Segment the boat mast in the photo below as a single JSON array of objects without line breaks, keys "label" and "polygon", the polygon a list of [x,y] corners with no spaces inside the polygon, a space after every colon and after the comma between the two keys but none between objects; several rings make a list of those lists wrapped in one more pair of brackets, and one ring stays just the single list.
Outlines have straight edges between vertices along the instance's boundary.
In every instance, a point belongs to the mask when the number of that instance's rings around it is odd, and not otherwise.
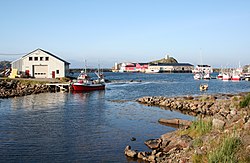
[{"label": "boat mast", "polygon": [[85,65],[84,68],[85,66],[84,72],[87,73],[87,62],[85,58],[85,62],[84,60],[85,64]]}]

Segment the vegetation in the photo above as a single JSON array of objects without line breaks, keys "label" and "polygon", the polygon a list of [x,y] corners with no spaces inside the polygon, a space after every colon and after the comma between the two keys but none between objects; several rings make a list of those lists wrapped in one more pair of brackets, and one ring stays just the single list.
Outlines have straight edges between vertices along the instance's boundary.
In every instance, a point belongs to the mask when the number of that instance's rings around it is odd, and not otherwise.
[{"label": "vegetation", "polygon": [[246,96],[245,97],[240,103],[240,107],[243,108],[249,105],[250,103],[250,93]]},{"label": "vegetation", "polygon": [[193,122],[189,129],[188,130],[190,136],[194,137],[198,137],[205,134],[210,132],[212,129],[212,121],[211,119],[205,120],[201,118],[196,119],[198,120],[193,121]]},{"label": "vegetation", "polygon": [[227,163],[225,162],[232,163],[237,162],[236,153],[238,148],[241,143],[240,139],[234,135],[232,136],[227,136],[224,138],[222,143],[220,143],[220,145],[208,155],[208,162],[211,163]]},{"label": "vegetation", "polygon": [[27,85],[32,85],[41,84],[45,84],[49,82],[45,81],[40,81],[36,80],[22,79],[17,78],[13,79],[7,78],[2,79],[5,80],[9,82],[11,81],[15,81],[14,80],[19,82],[20,84]]},{"label": "vegetation", "polygon": [[44,81],[29,80],[19,80],[20,83],[26,85],[32,85],[41,84],[45,84],[49,82]]},{"label": "vegetation", "polygon": [[154,64],[163,63],[178,63],[178,62],[175,58],[171,57],[166,57],[168,58],[165,58],[158,60],[150,62],[150,64]]}]

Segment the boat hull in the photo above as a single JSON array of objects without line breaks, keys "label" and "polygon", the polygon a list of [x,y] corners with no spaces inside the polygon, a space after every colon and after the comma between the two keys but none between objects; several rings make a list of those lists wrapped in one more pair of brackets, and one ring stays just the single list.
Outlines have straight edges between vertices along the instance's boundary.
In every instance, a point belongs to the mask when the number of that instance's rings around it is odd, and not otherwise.
[{"label": "boat hull", "polygon": [[240,81],[242,79],[239,77],[232,77],[232,79],[230,80],[236,81]]},{"label": "boat hull", "polygon": [[77,84],[72,84],[72,87],[73,91],[90,91],[101,90],[105,90],[105,85],[100,84],[96,85],[91,85]]}]

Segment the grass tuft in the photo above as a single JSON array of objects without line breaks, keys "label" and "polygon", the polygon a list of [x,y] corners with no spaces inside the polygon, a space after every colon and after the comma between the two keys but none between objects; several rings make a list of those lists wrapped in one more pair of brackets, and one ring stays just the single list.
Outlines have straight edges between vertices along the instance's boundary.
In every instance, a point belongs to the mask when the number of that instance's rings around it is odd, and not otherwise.
[{"label": "grass tuft", "polygon": [[211,163],[231,163],[238,162],[237,158],[236,157],[236,153],[238,148],[241,143],[239,137],[233,136],[226,136],[223,140],[221,144],[220,144],[218,148],[217,148],[208,155],[208,162]]},{"label": "grass tuft", "polygon": [[250,92],[249,94],[245,96],[245,97],[240,103],[240,107],[243,108],[249,105],[250,103]]},{"label": "grass tuft", "polygon": [[193,120],[192,126],[191,124],[189,131],[190,129],[190,134],[193,136],[200,136],[210,132],[212,129],[212,121],[211,119],[207,120],[205,120],[200,118],[198,119],[194,121]]}]

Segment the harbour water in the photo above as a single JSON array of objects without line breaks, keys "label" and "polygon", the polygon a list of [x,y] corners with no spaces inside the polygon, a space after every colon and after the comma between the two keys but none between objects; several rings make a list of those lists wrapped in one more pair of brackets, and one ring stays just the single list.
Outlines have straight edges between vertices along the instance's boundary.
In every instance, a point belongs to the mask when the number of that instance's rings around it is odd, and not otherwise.
[{"label": "harbour water", "polygon": [[[144,96],[179,96],[209,94],[220,93],[234,93],[250,91],[250,82],[246,81],[234,82],[227,82],[219,80],[201,81],[195,81],[192,74],[149,74],[127,73],[105,73],[106,78],[112,82],[107,84],[105,91],[96,91],[84,93],[48,93],[32,95],[7,99],[0,99],[0,154],[1,162],[133,162],[124,156],[124,149],[127,145],[131,145],[133,149],[146,151],[150,150],[144,144],[145,139],[158,138],[160,135],[174,130],[174,128],[161,125],[157,122],[159,118],[174,118],[193,119],[193,117],[173,111],[163,110],[157,107],[149,107],[136,103],[135,99]],[[200,83],[208,83],[209,88],[205,93],[199,90]],[[137,141],[130,141],[131,137],[135,137]]]}]

